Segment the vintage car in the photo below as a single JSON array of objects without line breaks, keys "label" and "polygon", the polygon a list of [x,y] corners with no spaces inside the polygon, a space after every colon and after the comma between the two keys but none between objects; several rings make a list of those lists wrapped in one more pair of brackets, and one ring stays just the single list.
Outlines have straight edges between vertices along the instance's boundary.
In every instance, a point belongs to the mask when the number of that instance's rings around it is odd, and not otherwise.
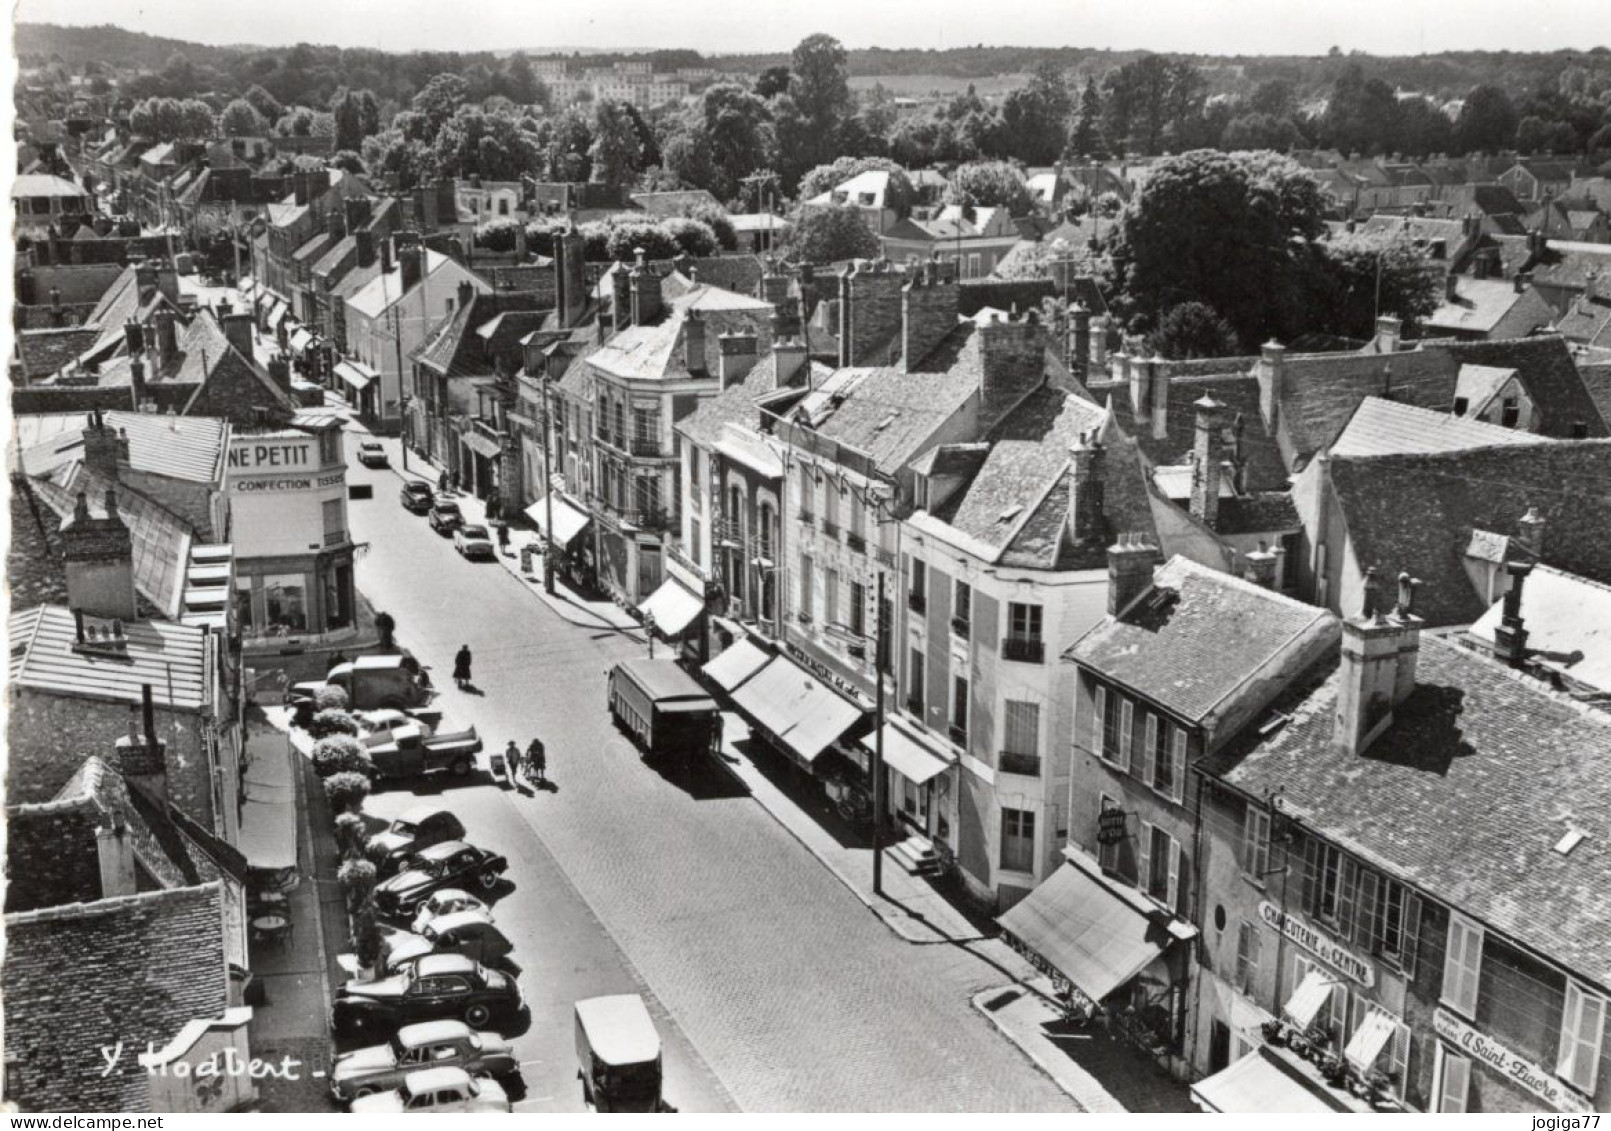
[{"label": "vintage car", "polygon": [[389,467],[389,459],[384,447],[379,441],[373,440],[359,441],[357,448],[357,461],[364,466],[374,468],[384,468]]},{"label": "vintage car", "polygon": [[507,1113],[511,1111],[510,1101],[503,1088],[493,1080],[473,1077],[462,1069],[451,1067],[433,1068],[408,1073],[398,1088],[354,1100],[350,1107],[351,1112],[366,1114],[419,1113]]},{"label": "vintage car", "polygon": [[518,1060],[508,1041],[494,1033],[474,1030],[459,1020],[439,1020],[403,1026],[387,1043],[358,1049],[335,1057],[330,1070],[332,1096],[341,1103],[400,1086],[406,1076],[426,1067],[457,1067],[473,1075],[504,1077],[518,1072]]},{"label": "vintage car", "polygon": [[418,935],[434,918],[463,911],[474,911],[482,913],[491,921],[496,918],[487,904],[463,889],[449,888],[435,892],[423,902],[409,929]]},{"label": "vintage car", "polygon": [[433,530],[442,535],[448,535],[463,523],[463,515],[456,501],[449,499],[441,499],[434,502],[430,510],[428,520]]},{"label": "vintage car", "polygon": [[485,525],[472,523],[459,525],[453,532],[453,540],[455,549],[463,558],[494,558],[496,553],[491,534]]},{"label": "vintage car", "polygon": [[449,887],[461,887],[472,882],[483,890],[493,890],[509,865],[503,856],[477,848],[459,839],[436,844],[417,853],[404,863],[401,871],[378,884],[374,891],[375,907],[384,915],[394,917],[413,916],[422,902],[434,892]]},{"label": "vintage car", "polygon": [[412,855],[435,844],[458,840],[466,834],[464,828],[455,814],[439,805],[421,804],[410,808],[392,822],[385,830],[369,838],[367,852],[382,877],[391,875]]},{"label": "vintage car", "polygon": [[459,1019],[474,1029],[510,1025],[525,1006],[514,979],[461,955],[441,954],[425,956],[404,973],[372,981],[349,980],[337,989],[331,1012],[331,1027],[336,1036],[391,1031],[405,1025],[428,1020]]},{"label": "vintage car", "polygon": [[417,514],[424,514],[430,511],[435,501],[434,491],[427,483],[415,481],[405,482],[400,491],[400,502],[404,509]]},{"label": "vintage car", "polygon": [[418,933],[398,932],[387,936],[383,942],[380,960],[381,969],[388,973],[401,972],[426,955],[437,953],[461,954],[483,963],[496,963],[513,949],[512,944],[492,920],[481,911],[461,911],[438,917]]}]

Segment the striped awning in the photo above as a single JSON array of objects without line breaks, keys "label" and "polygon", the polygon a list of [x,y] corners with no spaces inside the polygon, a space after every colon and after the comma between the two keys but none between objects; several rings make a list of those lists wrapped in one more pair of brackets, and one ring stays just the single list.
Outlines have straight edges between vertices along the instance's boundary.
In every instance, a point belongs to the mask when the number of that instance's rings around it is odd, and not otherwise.
[{"label": "striped awning", "polygon": [[1371,1069],[1393,1035],[1399,1024],[1396,1018],[1380,1009],[1372,1009],[1360,1024],[1344,1051],[1345,1060],[1360,1071],[1365,1073]]},{"label": "striped awning", "polygon": [[1286,1017],[1301,1029],[1306,1029],[1313,1025],[1321,1010],[1329,999],[1336,980],[1327,976],[1321,969],[1309,969],[1305,977],[1286,1004],[1283,1011]]}]

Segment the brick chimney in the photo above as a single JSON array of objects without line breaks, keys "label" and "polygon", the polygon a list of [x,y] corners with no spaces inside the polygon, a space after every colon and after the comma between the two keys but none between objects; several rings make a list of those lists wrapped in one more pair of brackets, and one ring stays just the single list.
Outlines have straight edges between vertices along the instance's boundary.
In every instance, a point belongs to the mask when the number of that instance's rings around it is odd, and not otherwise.
[{"label": "brick chimney", "polygon": [[1277,569],[1277,554],[1268,550],[1266,542],[1260,541],[1258,549],[1245,555],[1247,566],[1245,573],[1245,579],[1267,589],[1275,589]]},{"label": "brick chimney", "polygon": [[1260,360],[1256,367],[1256,374],[1260,390],[1260,401],[1261,413],[1267,428],[1273,433],[1277,423],[1283,391],[1286,347],[1273,340],[1262,346]]},{"label": "brick chimney", "polygon": [[839,363],[841,367],[878,365],[888,363],[889,357],[880,351],[901,331],[903,275],[891,269],[887,260],[859,261],[839,277]]},{"label": "brick chimney", "polygon": [[1546,520],[1535,508],[1531,506],[1518,522],[1518,538],[1537,561],[1542,561],[1545,547]]},{"label": "brick chimney", "polygon": [[1112,383],[1129,385],[1131,379],[1130,357],[1122,343],[1107,359],[1108,373],[1108,379]]},{"label": "brick chimney", "polygon": [[558,306],[564,328],[570,328],[579,324],[583,319],[588,303],[585,269],[585,240],[573,221],[554,241],[556,278],[560,286]]},{"label": "brick chimney", "polygon": [[799,332],[798,311],[794,304],[789,301],[790,279],[788,274],[780,270],[776,256],[768,255],[765,260],[763,272],[759,286],[759,297],[773,306],[776,312],[775,339],[781,340]]},{"label": "brick chimney", "polygon": [[1402,331],[1402,320],[1389,314],[1377,317],[1375,340],[1378,351],[1385,354],[1396,353],[1400,347]]},{"label": "brick chimney", "polygon": [[917,367],[957,324],[960,299],[960,290],[953,271],[942,271],[940,263],[933,258],[916,266],[901,293],[902,349],[905,367],[910,371]]},{"label": "brick chimney", "polygon": [[426,253],[424,248],[419,242],[399,247],[397,251],[400,273],[400,294],[406,294],[419,284],[423,271],[423,261]]},{"label": "brick chimney", "polygon": [[252,314],[243,312],[225,315],[220,319],[225,336],[231,346],[244,357],[250,360],[253,356],[253,335],[254,323]]},{"label": "brick chimney", "polygon": [[1413,614],[1414,589],[1419,583],[1405,574],[1399,574],[1399,606],[1389,615],[1374,566],[1366,572],[1363,607],[1360,616],[1343,621],[1338,691],[1334,719],[1333,742],[1343,752],[1359,755],[1391,724],[1394,710],[1415,688],[1421,620]]},{"label": "brick chimney", "polygon": [[137,891],[137,876],[133,837],[120,814],[111,814],[107,825],[95,829],[101,889],[100,894],[103,899],[134,895]]},{"label": "brick chimney", "polygon": [[140,262],[136,267],[136,273],[137,293],[139,301],[142,306],[153,298],[158,292],[159,287],[157,262],[148,259]]},{"label": "brick chimney", "polygon": [[1220,487],[1222,483],[1224,455],[1222,405],[1208,395],[1194,403],[1195,427],[1190,508],[1192,515],[1211,529],[1216,526]]},{"label": "brick chimney", "polygon": [[131,356],[137,356],[144,353],[145,347],[145,334],[144,327],[137,321],[131,319],[124,325],[125,335],[125,346],[127,353]]},{"label": "brick chimney", "polygon": [[97,410],[91,417],[82,433],[84,452],[83,461],[86,468],[109,482],[118,482],[129,466],[129,442],[125,435],[107,423]]},{"label": "brick chimney", "polygon": [[698,310],[690,309],[685,312],[683,323],[684,353],[684,367],[690,375],[701,377],[709,375],[706,326],[702,315]]},{"label": "brick chimney", "polygon": [[725,389],[744,380],[758,362],[757,337],[754,333],[734,333],[723,333],[719,337],[720,360],[719,365],[720,388]]},{"label": "brick chimney", "polygon": [[468,279],[461,279],[457,288],[457,306],[459,310],[470,306],[475,301],[476,290],[473,282]]},{"label": "brick chimney", "polygon": [[377,254],[376,249],[375,233],[366,227],[358,229],[352,232],[354,243],[356,267],[367,268],[375,263]]},{"label": "brick chimney", "polygon": [[130,734],[117,739],[115,745],[116,764],[120,773],[130,785],[141,790],[149,799],[165,803],[168,796],[166,754],[166,743],[158,737],[151,685],[145,683],[142,687],[142,705],[139,717],[131,715]]},{"label": "brick chimney", "polygon": [[159,359],[165,365],[177,356],[178,351],[177,340],[176,313],[170,309],[162,309],[157,311],[154,317],[156,346]]},{"label": "brick chimney", "polygon": [[105,495],[104,516],[91,515],[85,492],[78,493],[74,514],[63,523],[61,532],[69,605],[74,613],[123,621],[134,621],[138,612],[133,569],[132,536],[117,511],[115,491],[108,489]]},{"label": "brick chimney", "polygon": [[1459,276],[1452,271],[1445,274],[1444,301],[1449,304],[1453,304],[1459,300]]},{"label": "brick chimney", "polygon": [[635,251],[636,263],[629,275],[631,319],[634,326],[645,326],[654,324],[659,319],[661,294],[659,278],[647,264],[645,250],[638,247]]},{"label": "brick chimney", "polygon": [[285,354],[277,353],[268,360],[266,368],[269,375],[274,384],[289,396],[291,392],[291,368],[289,359]]},{"label": "brick chimney", "polygon": [[1513,561],[1507,563],[1505,568],[1509,576],[1509,586],[1504,596],[1500,625],[1495,630],[1495,654],[1498,659],[1512,667],[1520,668],[1524,665],[1527,654],[1526,645],[1529,633],[1525,627],[1522,612],[1523,586],[1533,567],[1525,562]]},{"label": "brick chimney", "polygon": [[1000,421],[1030,394],[1044,383],[1044,358],[1047,341],[1046,330],[1037,313],[1031,310],[1019,318],[1004,320],[996,318],[976,329],[981,366],[981,427],[987,430]]},{"label": "brick chimney", "polygon": [[1091,348],[1091,316],[1089,310],[1077,299],[1069,313],[1070,333],[1068,367],[1074,380],[1084,386],[1087,382],[1092,359]]},{"label": "brick chimney", "polygon": [[1157,371],[1150,361],[1137,359],[1128,365],[1129,375],[1128,385],[1132,414],[1139,430],[1151,428],[1153,408],[1153,392]]},{"label": "brick chimney", "polygon": [[140,411],[142,403],[146,400],[147,387],[145,355],[134,355],[129,360],[130,392],[131,403],[130,407],[135,411]]},{"label": "brick chimney", "polygon": [[1105,315],[1099,315],[1092,318],[1090,323],[1091,331],[1090,372],[1104,371],[1108,362],[1108,351],[1109,318]]},{"label": "brick chimney", "polygon": [[776,372],[775,381],[777,389],[804,384],[808,378],[809,370],[806,345],[798,337],[790,336],[775,343],[773,349]]},{"label": "brick chimney", "polygon": [[1154,439],[1163,440],[1168,437],[1168,432],[1170,401],[1170,380],[1164,369],[1165,365],[1164,359],[1156,356],[1138,364],[1145,365],[1149,372],[1150,402],[1150,423],[1151,433]]},{"label": "brick chimney", "polygon": [[1158,550],[1149,544],[1141,534],[1121,534],[1118,542],[1108,547],[1107,553],[1109,574],[1108,611],[1109,616],[1118,616],[1152,585],[1154,568],[1161,557]]},{"label": "brick chimney", "polygon": [[1094,430],[1081,436],[1079,446],[1071,449],[1069,508],[1067,526],[1071,541],[1080,545],[1096,542],[1105,536],[1105,454]]},{"label": "brick chimney", "polygon": [[380,274],[384,275],[392,272],[394,268],[393,252],[394,248],[394,239],[387,238],[382,240],[379,246]]},{"label": "brick chimney", "polygon": [[346,233],[352,235],[367,227],[373,218],[373,203],[368,197],[353,197],[345,199],[342,203],[342,216]]},{"label": "brick chimney", "polygon": [[612,273],[612,308],[613,328],[617,333],[632,325],[632,293],[629,267],[624,262],[617,262]]}]

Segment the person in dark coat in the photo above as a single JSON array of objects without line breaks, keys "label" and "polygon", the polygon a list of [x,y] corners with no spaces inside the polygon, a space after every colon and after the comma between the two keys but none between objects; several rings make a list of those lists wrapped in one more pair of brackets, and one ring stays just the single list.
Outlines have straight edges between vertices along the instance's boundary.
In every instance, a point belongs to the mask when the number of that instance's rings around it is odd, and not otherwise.
[{"label": "person in dark coat", "polygon": [[527,749],[526,756],[526,762],[531,780],[539,784],[546,783],[546,754],[544,745],[540,739],[534,737]]},{"label": "person in dark coat", "polygon": [[472,652],[467,644],[462,646],[456,655],[454,669],[454,678],[457,685],[462,689],[471,683]]}]

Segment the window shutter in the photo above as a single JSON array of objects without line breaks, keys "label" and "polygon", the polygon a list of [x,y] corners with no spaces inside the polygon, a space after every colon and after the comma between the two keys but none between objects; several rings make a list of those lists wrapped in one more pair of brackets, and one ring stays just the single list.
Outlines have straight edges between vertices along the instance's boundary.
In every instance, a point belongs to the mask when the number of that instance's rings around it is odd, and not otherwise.
[{"label": "window shutter", "polygon": [[1568,981],[1561,1035],[1557,1074],[1583,1092],[1592,1095],[1596,1084],[1599,1058],[1605,1022],[1606,1003],[1604,998],[1586,992],[1574,982]]},{"label": "window shutter", "polygon": [[1186,767],[1187,734],[1184,728],[1174,724],[1172,754],[1172,796],[1174,801],[1178,803],[1182,801],[1184,796],[1184,782]]},{"label": "window shutter", "polygon": [[1482,959],[1483,933],[1481,928],[1457,915],[1451,914],[1449,925],[1441,999],[1458,1012],[1468,1017],[1475,1017]]},{"label": "window shutter", "polygon": [[1092,748],[1094,753],[1099,757],[1105,757],[1104,742],[1104,734],[1106,699],[1106,688],[1100,685],[1096,685],[1093,690],[1093,725]]},{"label": "window shutter", "polygon": [[1420,917],[1421,905],[1418,897],[1406,891],[1404,896],[1403,923],[1403,932],[1400,953],[1400,967],[1407,976],[1413,979],[1418,954]]},{"label": "window shutter", "polygon": [[1178,841],[1173,843],[1173,851],[1171,859],[1170,885],[1168,902],[1170,907],[1183,918],[1188,918],[1185,902],[1187,885],[1182,881],[1189,875],[1184,847]]},{"label": "window shutter", "polygon": [[1358,902],[1354,940],[1369,953],[1376,953],[1378,940],[1376,932],[1376,911],[1380,878],[1375,872],[1367,868],[1359,868],[1358,873]]},{"label": "window shutter", "polygon": [[1355,891],[1358,869],[1351,857],[1343,857],[1339,872],[1336,908],[1339,933],[1345,938],[1351,937],[1354,923],[1355,899]]},{"label": "window shutter", "polygon": [[1150,879],[1150,862],[1152,831],[1153,826],[1145,821],[1140,821],[1140,835],[1138,845],[1138,887],[1144,892],[1149,891]]},{"label": "window shutter", "polygon": [[1148,711],[1146,715],[1146,724],[1144,730],[1144,748],[1142,753],[1141,760],[1145,768],[1141,778],[1152,785],[1155,781],[1155,769],[1149,764],[1154,755],[1156,749],[1158,731],[1162,723],[1156,712]]},{"label": "window shutter", "polygon": [[1244,873],[1257,878],[1259,870],[1257,863],[1257,815],[1258,811],[1253,803],[1249,802],[1245,807],[1242,834],[1241,866]]},{"label": "window shutter", "polygon": [[1132,773],[1136,772],[1133,745],[1134,714],[1135,704],[1127,697],[1121,701],[1120,718],[1119,753],[1118,761],[1122,764],[1129,764]]},{"label": "window shutter", "polygon": [[1309,837],[1304,843],[1304,866],[1303,905],[1306,912],[1312,916],[1317,915],[1320,887],[1320,866],[1321,846],[1319,841]]},{"label": "window shutter", "polygon": [[1471,1061],[1463,1056],[1456,1055],[1440,1044],[1441,1076],[1437,1092],[1437,1111],[1443,1113],[1463,1113],[1467,1110]]}]

